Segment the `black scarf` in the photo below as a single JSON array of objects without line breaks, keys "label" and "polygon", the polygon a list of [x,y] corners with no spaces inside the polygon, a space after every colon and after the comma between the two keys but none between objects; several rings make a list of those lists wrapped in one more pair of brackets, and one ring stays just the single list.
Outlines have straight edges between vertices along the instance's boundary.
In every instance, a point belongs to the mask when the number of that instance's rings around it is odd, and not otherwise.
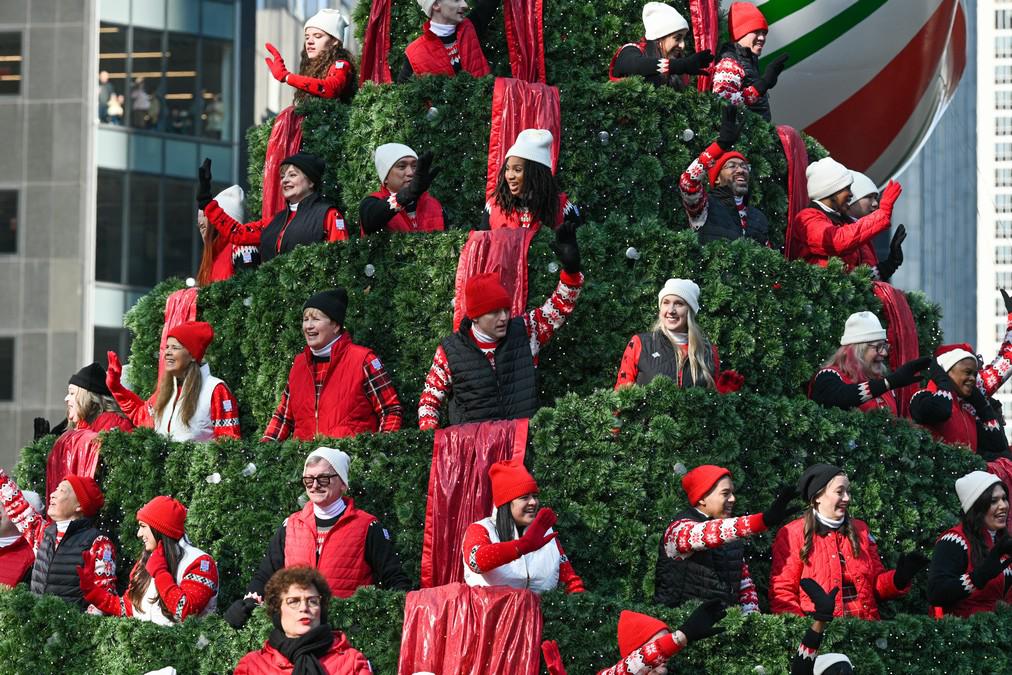
[{"label": "black scarf", "polygon": [[319,659],[327,654],[333,643],[334,637],[333,632],[328,624],[323,623],[298,638],[288,638],[280,628],[275,628],[271,633],[267,643],[279,652],[293,664],[293,675],[328,675]]}]

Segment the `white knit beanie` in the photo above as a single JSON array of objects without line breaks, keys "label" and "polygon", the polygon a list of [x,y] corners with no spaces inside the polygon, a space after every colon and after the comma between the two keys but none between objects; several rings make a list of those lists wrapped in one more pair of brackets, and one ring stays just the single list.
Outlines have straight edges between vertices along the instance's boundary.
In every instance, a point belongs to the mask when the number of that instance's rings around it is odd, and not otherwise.
[{"label": "white knit beanie", "polygon": [[976,355],[964,349],[959,348],[955,348],[940,354],[936,355],[935,359],[944,372],[948,372],[955,364],[964,359],[973,359],[976,361]]},{"label": "white knit beanie", "polygon": [[666,4],[659,2],[649,2],[644,5],[642,12],[642,18],[644,26],[644,37],[648,40],[656,40],[681,30],[687,30],[689,25],[676,9]]},{"label": "white knit beanie", "polygon": [[811,200],[819,200],[834,194],[850,185],[853,179],[849,170],[843,165],[830,157],[826,157],[809,165],[806,170],[808,195]]},{"label": "white knit beanie", "polygon": [[955,488],[963,513],[968,513],[976,501],[995,484],[1001,483],[1000,479],[995,475],[987,472],[978,470],[961,477],[955,481]]},{"label": "white knit beanie", "polygon": [[437,0],[417,0],[418,4],[425,15],[427,17],[431,18],[432,10],[433,6]]},{"label": "white knit beanie", "polygon": [[313,16],[306,21],[304,25],[304,30],[313,27],[320,29],[343,42],[345,31],[349,24],[338,9],[325,8],[320,10]]},{"label": "white knit beanie", "polygon": [[392,167],[401,159],[405,157],[411,157],[417,159],[418,155],[413,149],[406,145],[398,143],[389,143],[377,147],[374,153],[374,160],[377,173],[381,183],[384,183]]},{"label": "white knit beanie", "polygon": [[840,346],[863,343],[886,339],[887,334],[876,315],[868,311],[862,311],[850,315],[846,321],[844,333],[840,340]]},{"label": "white knit beanie", "polygon": [[321,446],[316,449],[308,455],[304,464],[304,471],[310,460],[315,457],[319,457],[324,459],[331,464],[334,470],[346,485],[350,487],[348,472],[350,462],[350,458],[345,452],[332,448]]},{"label": "white knit beanie", "polygon": [[244,190],[238,185],[234,185],[221,192],[214,198],[220,208],[234,220],[240,223],[244,223]]},{"label": "white knit beanie", "polygon": [[699,307],[700,288],[693,280],[669,278],[661,289],[658,294],[658,304],[662,301],[665,296],[671,295],[675,295],[681,298],[690,306],[694,313],[698,313]]},{"label": "white knit beanie", "polygon": [[838,653],[829,653],[820,655],[816,658],[813,670],[813,675],[821,675],[830,667],[837,664],[845,663],[853,668],[853,665],[846,655]]},{"label": "white knit beanie", "polygon": [[851,190],[853,195],[849,203],[852,205],[859,200],[872,194],[876,194],[879,192],[878,188],[872,180],[864,174],[856,171],[851,171],[852,179]]},{"label": "white knit beanie", "polygon": [[550,131],[543,129],[526,129],[520,132],[511,148],[506,153],[506,157],[519,157],[533,161],[552,169],[552,152],[553,136]]}]

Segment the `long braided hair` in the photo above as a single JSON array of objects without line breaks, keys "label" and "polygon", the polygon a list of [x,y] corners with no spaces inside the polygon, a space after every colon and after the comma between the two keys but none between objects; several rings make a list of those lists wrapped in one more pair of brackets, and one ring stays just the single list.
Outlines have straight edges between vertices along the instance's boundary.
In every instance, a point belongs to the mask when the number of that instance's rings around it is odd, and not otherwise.
[{"label": "long braided hair", "polygon": [[[340,60],[347,61],[350,65],[349,80],[351,84],[340,96],[340,100],[346,103],[350,101],[357,89],[357,69],[352,54],[344,47],[341,39],[331,36],[333,40],[327,48],[315,58],[310,58],[303,46],[299,69],[299,75],[321,79],[325,78],[332,64]],[[295,103],[300,103],[313,95],[300,89],[296,89],[294,96]]]},{"label": "long braided hair", "polygon": [[500,168],[493,197],[497,205],[507,214],[527,208],[535,219],[544,226],[554,229],[558,215],[560,186],[557,179],[552,173],[550,168],[542,164],[520,157],[524,164],[523,175],[524,179],[522,193],[517,196],[512,195],[505,180],[506,162]]}]

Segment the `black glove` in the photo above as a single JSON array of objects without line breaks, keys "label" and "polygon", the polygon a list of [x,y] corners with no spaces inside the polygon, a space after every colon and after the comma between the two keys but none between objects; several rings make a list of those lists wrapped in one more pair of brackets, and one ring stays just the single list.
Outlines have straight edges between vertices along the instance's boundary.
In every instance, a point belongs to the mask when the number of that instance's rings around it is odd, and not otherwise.
[{"label": "black glove", "polygon": [[760,94],[764,94],[776,85],[780,74],[784,69],[789,56],[788,54],[781,54],[768,65],[763,74],[754,85],[756,89]]},{"label": "black glove", "polygon": [[568,201],[564,213],[564,223],[570,223],[575,230],[584,224],[584,219],[581,210],[574,204]]},{"label": "black glove", "polygon": [[798,499],[800,494],[796,486],[792,485],[783,485],[780,489],[777,496],[769,508],[762,513],[764,523],[769,530],[777,526],[801,508],[799,504],[793,509],[791,503]]},{"label": "black glove", "polygon": [[972,583],[979,589],[987,585],[989,581],[1000,575],[1012,562],[1012,556],[1002,562],[1001,558],[1012,553],[1012,537],[1005,536],[997,541],[994,547],[988,553],[974,568],[970,575]]},{"label": "black glove", "polygon": [[898,561],[894,576],[894,583],[897,588],[905,588],[909,586],[914,576],[927,567],[930,561],[926,555],[916,552],[905,553],[901,555]]},{"label": "black glove", "polygon": [[705,68],[715,59],[710,49],[706,49],[683,58],[668,59],[669,63],[669,73],[676,74],[701,75],[707,75]]},{"label": "black glove", "polygon": [[1002,295],[1007,313],[1012,314],[1012,299],[1009,295],[1004,289],[1000,289],[1001,295]]},{"label": "black glove", "polygon": [[900,224],[897,228],[890,242],[890,253],[885,261],[881,261],[878,265],[879,275],[883,281],[889,279],[902,264],[904,259],[902,248],[902,244],[907,235],[905,225]]},{"label": "black glove", "polygon": [[203,210],[212,199],[211,190],[212,175],[211,172],[211,159],[205,158],[198,170],[198,190],[196,200],[199,209]]},{"label": "black glove", "polygon": [[838,586],[833,588],[828,594],[818,582],[811,578],[804,578],[799,582],[802,589],[812,601],[814,606],[814,610],[808,614],[816,621],[831,622],[834,618],[834,612],[836,604],[836,598],[840,589]]},{"label": "black glove", "polygon": [[581,270],[581,259],[579,247],[576,235],[576,227],[573,221],[564,221],[556,230],[556,239],[550,246],[557,256],[565,271],[571,274],[578,274]]},{"label": "black glove", "polygon": [[710,637],[725,632],[724,628],[714,626],[726,616],[726,610],[722,602],[718,599],[711,599],[701,604],[678,629],[684,634],[689,643]]},{"label": "black glove", "polygon": [[738,139],[740,135],[741,129],[738,119],[738,107],[733,105],[726,105],[722,108],[721,115],[721,123],[719,133],[716,142],[720,148],[726,152],[731,150]]},{"label": "black glove", "polygon": [[397,201],[402,207],[417,202],[420,196],[428,190],[435,177],[439,174],[441,168],[431,168],[433,157],[432,151],[427,151],[419,157],[415,173],[409,184],[403,187],[397,194]]},{"label": "black glove", "polygon": [[51,429],[51,425],[47,419],[42,417],[37,417],[33,419],[34,429],[33,440],[37,440],[49,434]]},{"label": "black glove", "polygon": [[227,623],[235,629],[239,630],[246,624],[257,604],[252,598],[243,598],[232,603],[223,615]]},{"label": "black glove", "polygon": [[931,357],[922,357],[908,361],[901,365],[886,378],[889,388],[894,389],[900,388],[917,383],[920,379],[920,372],[930,366],[933,360]]}]

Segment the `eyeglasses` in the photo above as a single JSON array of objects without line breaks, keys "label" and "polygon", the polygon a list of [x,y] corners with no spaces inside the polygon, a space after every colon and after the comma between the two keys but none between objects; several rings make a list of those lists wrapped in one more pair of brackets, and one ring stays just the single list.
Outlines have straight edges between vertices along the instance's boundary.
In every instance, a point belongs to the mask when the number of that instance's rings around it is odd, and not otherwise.
[{"label": "eyeglasses", "polygon": [[292,609],[298,609],[303,605],[303,601],[310,609],[318,609],[321,605],[321,596],[296,597],[294,596],[285,599],[284,601],[287,606]]},{"label": "eyeglasses", "polygon": [[869,343],[868,348],[874,350],[879,353],[886,355],[890,354],[891,347],[890,343],[886,341],[887,342]]},{"label": "eyeglasses", "polygon": [[340,475],[335,473],[333,474],[322,474],[315,476],[302,476],[302,482],[306,488],[311,488],[316,481],[321,487],[327,487],[330,485],[331,479]]},{"label": "eyeglasses", "polygon": [[741,169],[748,173],[752,172],[751,171],[751,166],[746,163],[735,161],[730,161],[725,163],[723,167],[733,172]]}]

